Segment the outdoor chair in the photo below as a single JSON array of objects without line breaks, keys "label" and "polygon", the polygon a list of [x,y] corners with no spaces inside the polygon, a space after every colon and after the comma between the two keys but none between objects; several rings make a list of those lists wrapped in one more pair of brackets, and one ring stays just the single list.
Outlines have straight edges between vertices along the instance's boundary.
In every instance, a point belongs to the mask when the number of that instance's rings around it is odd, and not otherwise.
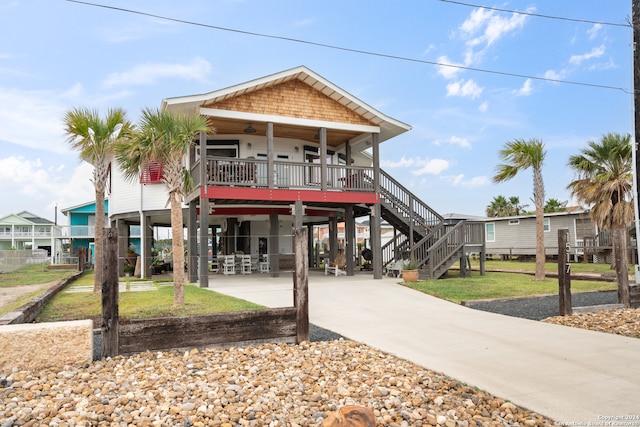
[{"label": "outdoor chair", "polygon": [[251,255],[242,255],[241,257],[240,266],[240,270],[241,274],[251,274],[252,266],[252,264]]},{"label": "outdoor chair", "polygon": [[233,255],[225,255],[223,258],[222,271],[224,275],[233,275],[236,273],[235,266],[235,256]]},{"label": "outdoor chair", "polygon": [[336,276],[342,275],[346,275],[346,271],[345,269],[346,265],[346,261],[343,253],[339,253],[335,260],[332,263],[327,257],[324,261],[325,271],[325,275],[328,275],[330,273]]},{"label": "outdoor chair", "polygon": [[388,277],[392,276],[393,277],[400,277],[402,274],[403,269],[405,265],[405,261],[403,260],[399,260],[387,266],[386,271],[386,276]]},{"label": "outdoor chair", "polygon": [[262,273],[267,273],[270,271],[268,255],[263,253],[262,257],[262,261],[259,262],[259,272]]}]

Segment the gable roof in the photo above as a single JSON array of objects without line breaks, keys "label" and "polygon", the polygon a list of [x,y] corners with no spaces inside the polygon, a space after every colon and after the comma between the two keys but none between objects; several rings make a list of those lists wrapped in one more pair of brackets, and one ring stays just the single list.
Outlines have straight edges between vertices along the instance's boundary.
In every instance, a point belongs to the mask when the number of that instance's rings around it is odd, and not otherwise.
[{"label": "gable roof", "polygon": [[[96,204],[95,200],[90,202],[87,202],[67,208],[61,209],[61,211],[66,217],[70,213],[95,213],[96,209]],[[104,202],[105,208],[105,212],[108,212],[108,204],[109,200],[105,198]]]},{"label": "gable roof", "polygon": [[53,224],[53,222],[47,219],[38,216],[32,213],[27,211],[23,211],[17,215],[35,224]]},{"label": "gable roof", "polygon": [[381,142],[410,130],[410,126],[386,115],[360,100],[304,66],[300,66],[295,68],[208,93],[203,94],[163,99],[162,109],[179,110],[198,110],[201,114],[211,117],[211,123],[217,130],[219,134],[243,133],[249,122],[258,130],[257,134],[265,134],[265,122],[274,122],[274,133],[281,132],[283,136],[294,137],[316,142],[314,138],[319,128],[324,127],[328,129],[328,145],[335,147],[349,140],[352,145],[362,144],[369,145],[371,133],[379,133]]},{"label": "gable roof", "polygon": [[0,223],[5,224],[9,224],[20,225],[18,224],[26,225],[30,224],[31,225],[37,224],[48,225],[54,225],[54,223],[47,219],[39,217],[36,215],[27,211],[23,211],[17,214],[10,214],[0,218]]}]

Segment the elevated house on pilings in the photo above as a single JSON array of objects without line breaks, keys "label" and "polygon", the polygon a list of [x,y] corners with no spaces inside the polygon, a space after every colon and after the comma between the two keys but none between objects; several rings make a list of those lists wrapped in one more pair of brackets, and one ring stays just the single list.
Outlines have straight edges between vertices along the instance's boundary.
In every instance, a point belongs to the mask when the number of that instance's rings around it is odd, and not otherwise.
[{"label": "elevated house on pilings", "polygon": [[[345,221],[346,275],[353,275],[355,268],[355,218],[368,216],[370,222],[373,278],[382,278],[384,267],[401,258],[418,260],[423,277],[438,277],[468,252],[483,252],[484,224],[463,221],[452,225],[380,168],[379,145],[411,129],[408,125],[383,114],[304,66],[296,68],[209,93],[164,99],[162,109],[173,111],[197,111],[206,117],[214,133],[201,135],[185,158],[185,165],[191,172],[196,189],[187,196],[184,213],[187,225],[189,280],[207,286],[210,261],[222,254],[242,253],[252,255],[271,276],[291,267],[292,251],[291,236],[293,227],[328,224],[330,231],[330,258],[336,258],[338,222]],[[169,211],[164,208],[167,196],[160,179],[163,165],[152,165],[149,170],[142,171],[140,185],[133,186],[122,179],[117,168],[113,170],[110,216],[112,223],[125,236],[130,224],[141,224],[142,234],[143,270],[148,273],[151,256],[152,225],[169,225]],[[382,218],[397,229],[393,239],[382,247],[380,234]],[[126,250],[126,239],[122,239],[121,251]],[[313,245],[310,237],[309,254],[313,255]]]}]

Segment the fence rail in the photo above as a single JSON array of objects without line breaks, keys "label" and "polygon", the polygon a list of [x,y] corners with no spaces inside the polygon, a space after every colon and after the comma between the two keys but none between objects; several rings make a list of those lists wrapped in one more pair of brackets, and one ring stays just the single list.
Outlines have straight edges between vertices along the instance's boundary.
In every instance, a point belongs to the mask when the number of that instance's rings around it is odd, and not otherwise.
[{"label": "fence rail", "polygon": [[46,250],[42,249],[34,249],[32,250],[0,250],[0,273],[6,273],[15,271],[27,265],[42,264],[48,262],[48,254]]}]

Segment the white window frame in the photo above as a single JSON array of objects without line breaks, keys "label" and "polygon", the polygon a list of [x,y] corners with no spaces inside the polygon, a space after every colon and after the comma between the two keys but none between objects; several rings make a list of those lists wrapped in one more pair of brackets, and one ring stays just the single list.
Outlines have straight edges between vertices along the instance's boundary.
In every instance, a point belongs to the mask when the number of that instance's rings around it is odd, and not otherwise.
[{"label": "white window frame", "polygon": [[543,221],[543,226],[544,232],[549,232],[551,231],[551,227],[550,218],[544,218]]},{"label": "white window frame", "polygon": [[519,219],[512,219],[508,220],[508,225],[519,225],[520,223]]},{"label": "white window frame", "polygon": [[[486,242],[495,242],[496,240],[496,236],[495,223],[485,223],[485,238]],[[492,239],[489,238],[490,234],[488,229],[489,227],[490,225],[493,229],[491,233],[493,237]]]}]

